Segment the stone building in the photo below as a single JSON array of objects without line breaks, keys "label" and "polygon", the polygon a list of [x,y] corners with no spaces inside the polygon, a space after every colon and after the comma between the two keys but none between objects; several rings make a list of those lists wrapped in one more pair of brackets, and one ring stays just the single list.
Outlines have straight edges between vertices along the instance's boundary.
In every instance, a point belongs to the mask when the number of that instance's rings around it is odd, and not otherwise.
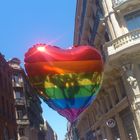
[{"label": "stone building", "polygon": [[42,135],[39,135],[41,130],[40,131],[40,127],[44,122],[42,117],[42,113],[41,102],[38,96],[37,97],[37,92],[31,85],[23,69],[20,65],[20,60],[16,58],[14,58],[8,62],[10,67],[11,67],[12,75],[13,94],[14,95],[15,103],[16,120],[17,126],[18,140],[26,139],[27,140],[32,140],[30,139],[36,140],[40,140],[40,138],[38,138]]},{"label": "stone building", "polygon": [[77,121],[76,121],[72,123],[68,122],[67,125],[67,132],[65,136],[65,139],[68,140],[78,140],[79,137],[77,125]]},{"label": "stone building", "polygon": [[49,123],[46,121],[44,125],[45,125],[46,131],[46,133],[45,140],[57,140],[57,135],[51,127]]},{"label": "stone building", "polygon": [[4,57],[1,53],[0,55],[0,140],[16,140],[17,137],[16,132],[16,127],[17,129],[16,123],[14,107],[14,99],[12,91],[12,85],[11,81],[12,77],[11,72],[9,66]]},{"label": "stone building", "polygon": [[49,123],[47,121],[43,121],[45,122],[44,125],[41,126],[41,130],[39,134],[40,136],[40,140],[57,140],[57,135],[51,127]]},{"label": "stone building", "polygon": [[103,80],[102,87],[96,99],[92,104],[79,118],[76,126],[80,140],[103,140],[101,139],[114,140],[120,139],[123,140],[140,140],[140,46],[140,1],[138,0],[78,0],[77,5],[75,21],[75,25],[74,44],[77,45],[81,44],[88,45],[92,45],[98,49],[102,53],[105,63]]}]

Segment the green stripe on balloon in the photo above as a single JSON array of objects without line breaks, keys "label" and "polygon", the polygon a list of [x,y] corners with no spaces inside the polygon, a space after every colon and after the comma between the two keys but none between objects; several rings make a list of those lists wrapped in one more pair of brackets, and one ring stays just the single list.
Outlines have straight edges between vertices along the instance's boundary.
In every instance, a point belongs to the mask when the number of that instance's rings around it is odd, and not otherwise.
[{"label": "green stripe on balloon", "polygon": [[[99,87],[101,78],[101,73],[100,73],[94,72],[96,73],[90,73],[86,74],[82,73],[78,74],[61,74],[42,76],[38,76],[30,78],[30,79],[34,86],[38,87],[38,89],[42,90],[48,99],[49,98],[55,98],[59,99],[68,98],[76,98],[81,97],[92,96],[94,92],[94,95],[96,95],[96,92]],[[94,78],[95,79],[96,77],[96,82],[95,82]]]},{"label": "green stripe on balloon", "polygon": [[76,98],[85,97],[89,96],[96,95],[96,91],[99,87],[99,83],[98,85],[94,85],[80,86],[65,88],[47,88],[44,90],[44,94],[50,98],[55,99],[59,99],[68,98],[66,99],[72,98]]}]

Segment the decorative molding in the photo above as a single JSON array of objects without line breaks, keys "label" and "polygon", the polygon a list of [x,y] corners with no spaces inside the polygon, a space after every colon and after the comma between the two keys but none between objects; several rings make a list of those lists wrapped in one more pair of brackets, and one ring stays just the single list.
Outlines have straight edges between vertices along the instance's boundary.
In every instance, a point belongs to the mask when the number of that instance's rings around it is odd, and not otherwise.
[{"label": "decorative molding", "polygon": [[134,74],[134,64],[130,63],[127,64],[122,66],[122,71],[123,69],[126,80],[129,84],[129,86],[130,84],[132,88],[135,92],[138,91],[138,83],[136,78]]}]

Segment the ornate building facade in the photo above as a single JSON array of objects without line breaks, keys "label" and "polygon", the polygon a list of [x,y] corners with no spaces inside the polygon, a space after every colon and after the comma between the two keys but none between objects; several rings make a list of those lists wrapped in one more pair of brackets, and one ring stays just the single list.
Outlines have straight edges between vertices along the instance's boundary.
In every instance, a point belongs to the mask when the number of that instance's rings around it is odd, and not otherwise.
[{"label": "ornate building facade", "polygon": [[24,71],[20,65],[20,60],[16,58],[14,58],[8,62],[12,72],[12,77],[13,93],[15,101],[15,106],[16,118],[17,128],[18,140],[24,139],[29,140],[33,139],[34,140],[38,140],[42,139],[41,130],[40,128],[43,124],[44,122],[42,117],[42,113],[41,102],[38,96],[37,97],[37,92],[31,85]]},{"label": "ornate building facade", "polygon": [[136,140],[140,140],[140,0],[134,0],[132,1],[128,0],[78,0],[77,5],[75,21],[74,45],[92,45],[98,49],[102,54],[105,62],[104,71],[103,81],[101,89],[96,99],[92,104],[79,118],[75,126],[78,132],[79,140],[103,140],[101,139],[113,140],[121,139],[122,140],[129,140],[131,139]]},{"label": "ornate building facade", "polygon": [[12,74],[10,68],[3,55],[1,53],[0,55],[0,140],[16,140],[17,136],[16,131],[17,127],[16,123],[14,107],[14,99],[12,91],[13,91],[12,86],[11,80],[12,78]]}]

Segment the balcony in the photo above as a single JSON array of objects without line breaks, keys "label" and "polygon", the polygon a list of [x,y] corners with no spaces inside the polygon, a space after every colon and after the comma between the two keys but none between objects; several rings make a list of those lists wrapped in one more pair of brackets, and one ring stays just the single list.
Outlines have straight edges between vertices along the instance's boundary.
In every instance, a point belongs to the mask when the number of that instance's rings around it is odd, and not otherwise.
[{"label": "balcony", "polygon": [[15,87],[23,87],[23,82],[18,82],[12,81],[12,86]]},{"label": "balcony", "polygon": [[138,0],[112,0],[113,6],[114,9],[118,10],[119,9],[120,10],[126,8],[128,8],[129,5],[134,5],[140,3],[140,1]]},{"label": "balcony", "polygon": [[21,119],[23,120],[17,120],[17,124],[20,125],[29,125],[29,120],[25,119]]},{"label": "balcony", "polygon": [[16,120],[17,124],[24,125],[29,125],[29,120],[27,115],[25,115],[21,118],[19,118]]},{"label": "balcony", "polygon": [[140,43],[140,29],[136,29],[138,30],[134,30],[126,34],[121,36],[116,39],[106,43],[104,46],[107,57],[108,55],[109,57],[114,55],[118,57],[123,54],[128,54],[128,53],[130,54],[131,53],[140,51],[139,47]]},{"label": "balcony", "polygon": [[25,105],[25,99],[23,98],[19,98],[21,99],[15,99],[15,105]]},{"label": "balcony", "polygon": [[129,0],[112,0],[113,2],[113,6],[115,7],[119,6],[128,1],[131,1]]}]

